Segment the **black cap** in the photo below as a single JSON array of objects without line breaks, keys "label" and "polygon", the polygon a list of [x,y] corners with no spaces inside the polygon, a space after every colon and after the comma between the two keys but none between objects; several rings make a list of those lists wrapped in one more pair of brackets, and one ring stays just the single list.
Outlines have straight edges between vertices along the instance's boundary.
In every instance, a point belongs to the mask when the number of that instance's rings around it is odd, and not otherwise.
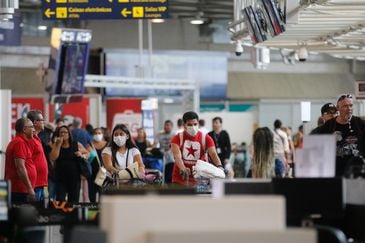
[{"label": "black cap", "polygon": [[323,105],[321,109],[321,114],[323,115],[324,113],[328,113],[330,111],[336,112],[337,110],[336,106],[332,103],[327,103]]}]

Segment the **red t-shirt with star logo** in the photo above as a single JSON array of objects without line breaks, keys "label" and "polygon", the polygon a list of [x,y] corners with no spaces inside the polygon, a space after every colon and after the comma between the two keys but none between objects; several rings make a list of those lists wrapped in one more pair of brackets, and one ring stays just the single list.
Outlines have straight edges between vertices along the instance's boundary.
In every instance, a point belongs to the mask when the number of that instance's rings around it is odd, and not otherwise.
[{"label": "red t-shirt with star logo", "polygon": [[[206,161],[205,154],[202,141],[203,137],[203,134],[200,130],[195,137],[190,136],[186,131],[183,131],[183,140],[184,141],[180,142],[180,135],[178,134],[174,136],[171,140],[171,144],[175,144],[179,146],[184,164],[188,168],[192,171],[192,166],[195,165],[198,159]],[[185,185],[195,185],[196,182],[191,173],[188,182],[183,180],[183,179],[179,173],[179,168],[175,165],[174,165],[172,178],[172,182]],[[205,151],[210,147],[214,147],[215,145],[213,140],[207,133],[205,136]]]}]

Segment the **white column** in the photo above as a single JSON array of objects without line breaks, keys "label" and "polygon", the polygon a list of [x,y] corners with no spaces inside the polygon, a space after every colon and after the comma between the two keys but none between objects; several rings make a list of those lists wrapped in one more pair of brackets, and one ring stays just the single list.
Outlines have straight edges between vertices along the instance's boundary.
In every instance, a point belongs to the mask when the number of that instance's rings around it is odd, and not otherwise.
[{"label": "white column", "polygon": [[10,141],[11,137],[11,90],[0,90],[0,115],[1,119],[0,126],[0,148],[1,152],[0,157],[0,179],[4,179],[5,154],[2,152],[5,152],[7,145]]}]

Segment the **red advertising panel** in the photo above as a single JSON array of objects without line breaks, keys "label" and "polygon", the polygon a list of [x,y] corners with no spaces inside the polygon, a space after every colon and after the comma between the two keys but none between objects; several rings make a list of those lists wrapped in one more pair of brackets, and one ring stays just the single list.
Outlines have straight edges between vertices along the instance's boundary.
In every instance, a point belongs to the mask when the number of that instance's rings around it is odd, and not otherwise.
[{"label": "red advertising panel", "polygon": [[115,125],[121,123],[126,125],[131,133],[132,137],[137,136],[137,129],[142,127],[142,111],[141,107],[142,99],[127,99],[111,98],[106,100],[106,104],[107,126],[111,132]]},{"label": "red advertising panel", "polygon": [[42,97],[13,97],[12,100],[12,116],[11,121],[12,135],[16,134],[14,128],[16,120],[22,117],[26,117],[27,113],[31,110],[36,110],[34,109],[40,110],[43,114],[44,112],[44,101]]},{"label": "red advertising panel", "polygon": [[90,101],[89,97],[83,97],[81,102],[58,104],[50,105],[50,110],[51,108],[52,112],[50,112],[50,120],[53,121],[55,116],[55,112],[60,115],[57,116],[60,117],[64,118],[65,121],[67,125],[68,124],[72,123],[73,119],[76,117],[78,117],[82,119],[82,127],[85,127],[86,124],[90,123]]}]

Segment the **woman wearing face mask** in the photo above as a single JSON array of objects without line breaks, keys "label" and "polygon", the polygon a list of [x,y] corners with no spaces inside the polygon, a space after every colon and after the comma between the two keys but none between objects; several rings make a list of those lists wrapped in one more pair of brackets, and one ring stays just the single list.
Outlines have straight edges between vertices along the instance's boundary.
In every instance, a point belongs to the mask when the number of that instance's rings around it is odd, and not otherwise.
[{"label": "woman wearing face mask", "polygon": [[109,172],[113,173],[117,173],[131,165],[135,162],[138,162],[139,174],[144,175],[144,166],[140,152],[135,145],[128,129],[124,124],[119,124],[114,127],[112,133],[112,137],[109,143],[108,147],[105,148],[102,153],[102,158],[105,167]]},{"label": "woman wearing face mask", "polygon": [[107,141],[105,139],[104,132],[102,128],[96,128],[93,130],[92,137],[92,149],[90,152],[90,156],[89,160],[91,167],[92,174],[91,175],[88,180],[89,196],[90,202],[96,202],[96,194],[100,191],[100,187],[95,184],[94,181],[98,172],[99,168],[99,165],[98,158],[100,162],[103,167],[102,152],[107,145]]},{"label": "woman wearing face mask", "polygon": [[207,134],[203,134],[199,129],[198,120],[199,122],[199,116],[194,112],[191,111],[184,113],[183,117],[184,127],[184,131],[179,133],[173,137],[170,143],[171,145],[171,149],[175,159],[175,162],[173,170],[172,181],[174,183],[191,186],[195,186],[197,184],[192,174],[192,166],[196,165],[197,160],[201,160],[206,161],[206,152],[207,152],[215,165],[223,170],[222,164],[217,154],[214,142],[212,138]]}]

